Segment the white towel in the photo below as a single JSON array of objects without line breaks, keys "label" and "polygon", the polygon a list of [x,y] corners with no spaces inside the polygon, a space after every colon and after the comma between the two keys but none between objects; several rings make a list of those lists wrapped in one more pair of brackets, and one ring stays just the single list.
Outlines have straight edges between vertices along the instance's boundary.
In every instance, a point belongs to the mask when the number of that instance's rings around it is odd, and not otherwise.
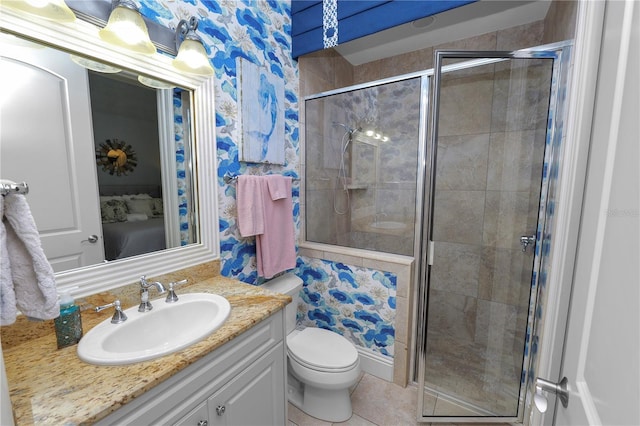
[{"label": "white towel", "polygon": [[0,197],[0,216],[3,220],[0,224],[0,325],[9,325],[16,321],[17,309],[28,317],[43,320],[59,317],[59,309],[54,272],[41,247],[41,242],[37,228],[24,195],[18,194],[9,194]]}]

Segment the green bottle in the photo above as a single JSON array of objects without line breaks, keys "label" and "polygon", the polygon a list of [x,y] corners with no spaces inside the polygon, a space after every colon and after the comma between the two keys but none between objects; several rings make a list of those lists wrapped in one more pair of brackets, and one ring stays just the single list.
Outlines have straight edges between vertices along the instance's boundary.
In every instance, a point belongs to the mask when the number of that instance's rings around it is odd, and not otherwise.
[{"label": "green bottle", "polygon": [[80,311],[73,298],[68,292],[64,292],[60,297],[60,316],[54,320],[58,349],[77,344],[80,340],[83,334]]}]

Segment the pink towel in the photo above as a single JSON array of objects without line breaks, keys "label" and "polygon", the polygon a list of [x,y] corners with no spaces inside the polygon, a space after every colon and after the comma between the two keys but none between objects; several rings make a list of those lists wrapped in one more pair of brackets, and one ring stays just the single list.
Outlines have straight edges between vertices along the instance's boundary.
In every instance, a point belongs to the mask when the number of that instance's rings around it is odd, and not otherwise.
[{"label": "pink towel", "polygon": [[271,175],[263,177],[264,227],[264,233],[256,236],[258,274],[268,279],[278,273],[296,267],[295,236],[293,218],[292,187],[292,181],[291,177],[276,175]]},{"label": "pink towel", "polygon": [[264,177],[267,181],[268,190],[271,200],[277,200],[286,198],[291,196],[291,178],[287,178],[282,176],[274,175],[268,175]]},{"label": "pink towel", "polygon": [[258,235],[264,233],[264,222],[265,216],[264,211],[262,178],[258,176],[244,175],[239,175],[237,183],[237,221],[240,234],[243,237]]}]

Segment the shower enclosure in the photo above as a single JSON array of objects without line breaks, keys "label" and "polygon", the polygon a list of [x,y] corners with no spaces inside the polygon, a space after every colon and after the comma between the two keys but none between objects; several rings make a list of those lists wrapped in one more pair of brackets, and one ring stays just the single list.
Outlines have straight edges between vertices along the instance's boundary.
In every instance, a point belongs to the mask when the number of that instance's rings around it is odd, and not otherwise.
[{"label": "shower enclosure", "polygon": [[563,112],[558,87],[568,49],[564,43],[514,52],[437,52],[435,69],[310,97],[306,101],[306,241],[415,256],[417,268],[416,380],[423,394],[418,399],[418,419],[431,422],[517,422],[523,419],[526,406],[531,339],[536,308],[537,272],[544,255],[539,244],[545,223],[548,171],[557,168],[552,152],[554,138],[559,138],[555,116]]},{"label": "shower enclosure", "polygon": [[352,88],[348,91],[308,98],[305,104],[307,121],[306,130],[306,237],[307,241],[413,256],[419,133],[420,94],[421,78],[412,78],[372,86]]}]

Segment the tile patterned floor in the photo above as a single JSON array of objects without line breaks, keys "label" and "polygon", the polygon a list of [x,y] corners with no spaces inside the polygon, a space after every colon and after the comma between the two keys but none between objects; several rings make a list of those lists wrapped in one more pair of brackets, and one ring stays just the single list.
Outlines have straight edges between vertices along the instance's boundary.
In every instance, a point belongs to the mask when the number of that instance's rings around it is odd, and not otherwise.
[{"label": "tile patterned floor", "polygon": [[[357,426],[393,426],[430,425],[426,423],[418,423],[416,419],[417,395],[417,388],[413,386],[403,388],[368,374],[364,374],[351,394],[353,414],[349,420],[341,423],[332,423],[320,420],[307,415],[296,407],[289,403],[289,418],[288,426],[329,426],[334,425]],[[475,422],[474,426],[483,426]]]}]

